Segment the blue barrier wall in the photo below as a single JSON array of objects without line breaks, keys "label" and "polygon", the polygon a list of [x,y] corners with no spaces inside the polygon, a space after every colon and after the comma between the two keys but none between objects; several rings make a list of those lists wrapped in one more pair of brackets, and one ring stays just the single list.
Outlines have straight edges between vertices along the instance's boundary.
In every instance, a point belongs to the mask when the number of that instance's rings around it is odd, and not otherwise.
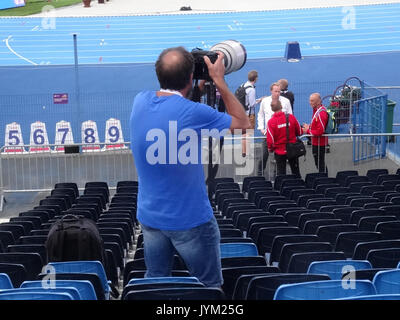
[{"label": "blue barrier wall", "polygon": [[[128,122],[133,99],[137,92],[147,89],[157,89],[158,85],[153,64],[112,64],[108,65],[80,65],[77,70],[74,65],[58,66],[0,67],[0,145],[4,145],[5,124],[15,121],[20,123],[25,144],[29,143],[30,124],[35,121],[45,122],[50,143],[54,143],[56,122],[63,120],[71,122],[75,142],[81,142],[80,124],[87,120],[97,121],[100,141],[105,139],[105,121],[111,117],[120,119],[125,140],[129,137]],[[259,73],[259,79],[256,85],[257,96],[269,95],[269,84],[281,78],[287,78],[296,97],[294,111],[300,122],[309,122],[311,115],[311,109],[308,104],[308,97],[313,92],[320,92],[322,96],[332,94],[336,87],[343,83],[349,77],[356,76],[370,84],[382,86],[400,85],[400,78],[394,69],[400,58],[400,52],[388,52],[383,53],[331,56],[320,56],[306,57],[299,63],[289,63],[281,59],[271,59],[249,60],[242,69],[226,77],[232,91],[247,79],[247,72],[255,68]],[[68,104],[53,104],[53,94],[68,93]],[[400,102],[400,96],[389,96],[390,99]],[[399,118],[399,113],[395,107],[395,123]]]}]

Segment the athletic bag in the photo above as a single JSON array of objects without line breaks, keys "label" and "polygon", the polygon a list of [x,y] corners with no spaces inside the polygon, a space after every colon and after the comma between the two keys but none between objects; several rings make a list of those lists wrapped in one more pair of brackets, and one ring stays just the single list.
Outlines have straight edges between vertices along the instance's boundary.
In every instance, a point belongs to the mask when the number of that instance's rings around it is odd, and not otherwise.
[{"label": "athletic bag", "polygon": [[248,85],[250,86],[244,86],[244,84],[243,84],[237,88],[235,92],[235,95],[236,97],[242,105],[245,110],[247,111],[248,109],[248,105],[246,105],[246,89],[253,87],[254,86]]},{"label": "athletic bag", "polygon": [[105,266],[106,263],[104,245],[95,222],[90,219],[76,216],[74,215],[66,215],[55,222],[50,229],[48,235],[46,243],[46,248],[49,262],[95,260],[99,261]]},{"label": "athletic bag", "polygon": [[286,147],[287,157],[289,160],[295,158],[306,155],[306,149],[304,143],[298,138],[297,138],[295,143],[289,143],[289,116],[290,115],[286,114],[286,130],[287,140]]}]

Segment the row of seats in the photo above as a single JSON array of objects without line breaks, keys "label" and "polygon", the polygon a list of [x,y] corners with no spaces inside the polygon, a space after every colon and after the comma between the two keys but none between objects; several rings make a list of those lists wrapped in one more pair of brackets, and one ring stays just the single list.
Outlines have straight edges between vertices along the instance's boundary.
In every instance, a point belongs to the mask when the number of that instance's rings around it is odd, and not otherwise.
[{"label": "row of seats", "polygon": [[[117,287],[128,257],[128,252],[133,246],[135,231],[137,226],[136,215],[136,204],[138,185],[137,181],[119,181],[117,186],[115,194],[110,197],[110,191],[106,182],[87,182],[81,195],[75,183],[57,183],[48,196],[40,201],[39,205],[28,211],[19,213],[17,217],[12,217],[9,222],[0,224],[0,273],[5,273],[9,276],[14,287],[18,288],[26,281],[35,281],[47,275],[42,272],[48,261],[45,244],[49,230],[55,221],[69,214],[86,217],[96,222],[105,247],[106,261],[104,266],[107,279],[111,281],[114,287]],[[97,298],[104,299],[106,292],[99,287],[98,282],[92,275],[74,275],[82,280],[86,279],[92,282],[97,292]],[[57,275],[57,279],[71,280],[70,275]]]},{"label": "row of seats", "polygon": [[[264,177],[246,177],[243,181],[242,188],[230,178],[217,178],[210,187],[213,195],[211,199],[220,228],[222,244],[229,241],[232,253],[239,256],[229,258],[224,256],[224,249],[220,248],[223,256],[224,291],[228,297],[233,299],[256,298],[253,294],[247,295],[247,285],[256,272],[260,277],[266,277],[273,282],[276,277],[283,279],[282,285],[289,279],[299,282],[303,282],[310,278],[309,269],[313,262],[330,260],[355,263],[361,260],[371,266],[356,271],[356,278],[371,281],[378,272],[396,268],[400,260],[399,206],[396,199],[400,194],[400,180],[399,171],[394,175],[390,175],[386,169],[369,170],[366,176],[359,176],[357,171],[340,171],[335,178],[330,178],[324,173],[309,173],[304,180],[292,175],[278,176],[274,182],[266,181]],[[233,267],[226,264],[229,259],[235,261]],[[327,276],[325,271],[312,276]],[[379,201],[383,196],[388,197],[385,201]],[[311,280],[328,280],[316,277]],[[240,277],[230,277],[231,272]],[[268,299],[274,298],[270,291]],[[237,280],[243,275],[242,282]],[[266,296],[257,296],[264,300]],[[256,246],[257,253],[253,252]]]}]

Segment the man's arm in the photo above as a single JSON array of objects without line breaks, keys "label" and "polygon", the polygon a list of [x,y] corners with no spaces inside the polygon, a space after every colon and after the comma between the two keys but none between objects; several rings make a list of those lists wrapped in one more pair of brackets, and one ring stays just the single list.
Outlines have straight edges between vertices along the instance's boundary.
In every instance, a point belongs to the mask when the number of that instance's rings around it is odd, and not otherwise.
[{"label": "man's arm", "polygon": [[248,107],[250,108],[253,107],[257,104],[256,99],[256,92],[254,88],[249,88],[248,91],[248,105],[249,103]]},{"label": "man's arm", "polygon": [[209,75],[214,82],[225,104],[227,113],[232,117],[232,120],[230,128],[231,130],[236,129],[246,129],[250,128],[250,123],[242,105],[235,96],[229,89],[224,79],[225,69],[223,58],[223,54],[218,51],[218,57],[214,64],[213,64],[207,56],[203,56],[208,69]]},{"label": "man's arm", "polygon": [[287,114],[293,114],[292,109],[290,102],[287,98],[283,97],[282,96],[280,100],[282,104],[282,111]]},{"label": "man's arm", "polygon": [[258,130],[260,130],[264,136],[265,134],[265,126],[264,121],[265,123],[264,105],[264,99],[261,103],[259,111],[257,117],[258,126]]}]

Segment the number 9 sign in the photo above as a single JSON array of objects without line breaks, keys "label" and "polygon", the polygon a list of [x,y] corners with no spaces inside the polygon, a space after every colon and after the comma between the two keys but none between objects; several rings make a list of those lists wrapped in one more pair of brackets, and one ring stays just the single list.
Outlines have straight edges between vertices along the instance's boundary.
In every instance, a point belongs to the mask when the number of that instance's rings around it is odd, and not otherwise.
[{"label": "number 9 sign", "polygon": [[124,145],[124,142],[122,130],[120,120],[112,118],[111,118],[106,121],[105,144],[106,142],[105,149],[105,150],[116,149],[124,149],[128,148]]}]

